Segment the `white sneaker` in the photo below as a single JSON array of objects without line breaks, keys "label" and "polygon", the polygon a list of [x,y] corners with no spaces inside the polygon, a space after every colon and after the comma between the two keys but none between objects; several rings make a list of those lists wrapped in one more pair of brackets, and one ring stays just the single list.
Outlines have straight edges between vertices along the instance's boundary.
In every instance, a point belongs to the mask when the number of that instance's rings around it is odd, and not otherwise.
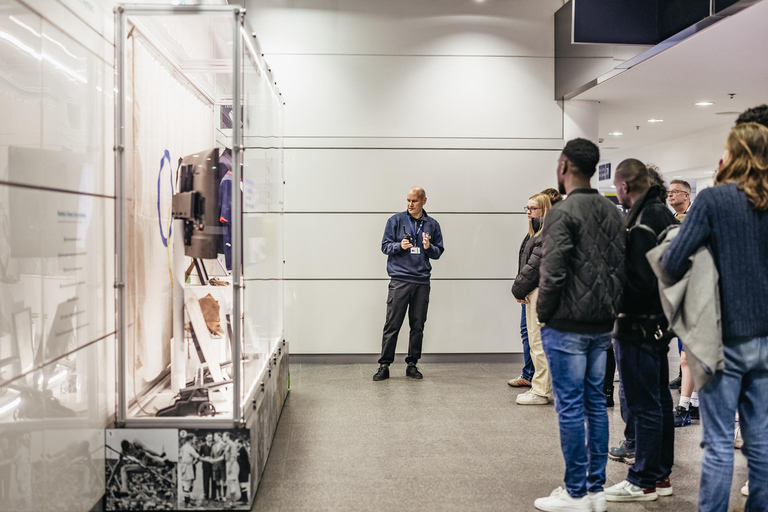
[{"label": "white sneaker", "polygon": [[748,485],[749,481],[747,481],[745,485],[741,488],[741,492],[744,496],[748,496],[749,494],[749,487]]},{"label": "white sneaker", "polygon": [[536,499],[533,505],[538,509],[547,512],[588,512],[592,511],[588,495],[581,498],[572,498],[563,487],[558,487],[548,497]]},{"label": "white sneaker", "polygon": [[549,399],[547,397],[536,394],[530,390],[517,396],[516,401],[517,404],[526,405],[546,405],[549,403]]},{"label": "white sneaker", "polygon": [[607,507],[606,496],[604,491],[594,493],[588,493],[588,497],[590,502],[592,512],[607,512]]},{"label": "white sneaker", "polygon": [[609,488],[605,489],[606,501],[611,502],[642,501],[653,501],[658,499],[658,495],[655,489],[645,489],[635,485],[625,480]]}]

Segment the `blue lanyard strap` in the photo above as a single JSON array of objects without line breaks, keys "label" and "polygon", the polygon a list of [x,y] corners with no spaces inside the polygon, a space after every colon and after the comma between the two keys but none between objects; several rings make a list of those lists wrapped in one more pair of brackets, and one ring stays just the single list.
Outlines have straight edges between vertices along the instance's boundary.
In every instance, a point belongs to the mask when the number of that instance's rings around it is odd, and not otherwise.
[{"label": "blue lanyard strap", "polygon": [[410,215],[411,214],[407,214],[408,221],[411,227],[413,234],[414,239],[416,239],[419,233],[419,232],[423,226],[424,220],[422,219],[419,225],[419,229],[417,230]]},{"label": "blue lanyard strap", "polygon": [[160,201],[161,183],[162,171],[166,161],[168,162],[170,182],[171,186],[171,195],[173,196],[174,192],[173,175],[169,151],[165,150],[162,158],[161,159],[160,167],[157,184],[157,204],[158,220],[161,238],[164,246],[168,248],[168,241],[171,237],[172,231],[172,220],[169,224],[167,237],[166,237],[163,229],[162,216],[160,208]]}]

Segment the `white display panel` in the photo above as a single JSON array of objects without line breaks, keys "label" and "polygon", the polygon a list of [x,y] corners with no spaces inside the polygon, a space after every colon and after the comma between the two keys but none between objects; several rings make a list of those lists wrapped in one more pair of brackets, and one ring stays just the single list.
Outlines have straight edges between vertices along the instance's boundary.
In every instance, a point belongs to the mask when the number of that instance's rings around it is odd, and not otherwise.
[{"label": "white display panel", "polygon": [[[0,216],[10,229],[3,236],[3,265],[0,286],[0,312],[6,325],[17,324],[11,331],[15,339],[16,350],[22,359],[20,366],[12,373],[5,371],[1,382],[49,361],[114,331],[114,305],[108,302],[114,280],[114,269],[110,263],[112,253],[104,241],[111,241],[114,200],[100,197],[37,190],[11,186],[0,186]],[[23,331],[20,316],[27,307],[32,325],[30,333]],[[33,354],[31,361],[25,354]]]},{"label": "white display panel", "polygon": [[522,0],[498,2],[469,2],[462,0],[391,0],[384,2],[377,0],[344,0],[331,2],[279,3],[269,0],[253,0],[245,3],[249,13],[254,13],[252,20],[267,53],[368,54],[552,56],[554,52],[553,16],[555,11],[562,6],[562,0]]},{"label": "white display panel", "polygon": [[[292,353],[307,354],[371,354],[371,362],[374,366],[381,349],[381,339],[386,309],[388,280],[362,281],[286,281],[286,339],[290,340]],[[521,352],[520,329],[520,306],[511,294],[512,280],[494,281],[432,281],[428,318],[424,333],[423,353],[498,353]],[[399,336],[398,353],[407,351],[408,327],[406,320]]]},{"label": "white display panel", "polygon": [[413,186],[422,186],[428,195],[427,211],[473,212],[520,212],[530,196],[546,187],[556,187],[556,168],[559,151],[407,150],[286,150],[286,183],[285,190],[286,212],[383,212],[404,210],[407,190]]},{"label": "white display panel", "polygon": [[[381,241],[389,214],[332,214],[318,215],[290,214],[286,216],[285,261],[285,278],[343,278],[347,279],[374,278],[386,278],[387,256],[381,252]],[[435,214],[434,218],[440,223],[446,253],[438,260],[432,260],[432,278],[460,278],[464,279],[493,278],[514,278],[517,272],[519,246],[527,231],[527,216],[519,214]]]},{"label": "white display panel", "polygon": [[286,108],[285,136],[356,137],[445,137],[562,138],[562,109],[553,99],[554,67],[552,58],[479,57],[340,56],[272,55],[270,61],[283,93],[290,101]]}]

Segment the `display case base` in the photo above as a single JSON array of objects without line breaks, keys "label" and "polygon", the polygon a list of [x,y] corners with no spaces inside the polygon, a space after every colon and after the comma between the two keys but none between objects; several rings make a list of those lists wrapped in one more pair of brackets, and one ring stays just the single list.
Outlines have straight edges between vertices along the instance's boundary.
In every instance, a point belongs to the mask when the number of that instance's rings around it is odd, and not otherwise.
[{"label": "display case base", "polygon": [[261,376],[256,382],[243,406],[244,420],[239,422],[200,418],[148,418],[141,422],[133,421],[126,424],[126,428],[107,429],[105,434],[106,488],[104,499],[104,511],[144,510],[149,509],[210,511],[217,510],[250,510],[266,464],[279,419],[289,390],[290,375],[288,342],[282,341],[275,349]]}]

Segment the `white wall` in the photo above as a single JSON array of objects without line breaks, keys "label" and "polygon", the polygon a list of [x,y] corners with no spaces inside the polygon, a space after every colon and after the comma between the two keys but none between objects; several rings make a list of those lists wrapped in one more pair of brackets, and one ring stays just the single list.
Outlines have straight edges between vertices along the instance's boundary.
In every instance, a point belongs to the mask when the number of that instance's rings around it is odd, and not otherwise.
[{"label": "white wall", "polygon": [[[386,218],[405,208],[406,189],[419,184],[429,194],[426,210],[442,224],[446,251],[433,265],[432,291],[424,351],[434,353],[492,353],[521,351],[519,331],[520,309],[509,291],[517,269],[518,248],[528,226],[521,209],[530,195],[555,184],[555,162],[563,146],[564,116],[562,106],[554,101],[554,13],[563,3],[558,0],[530,0],[478,3],[462,0],[379,1],[373,0],[315,0],[297,3],[254,0],[246,3],[247,11],[285,100],[285,245],[286,305],[285,333],[294,354],[379,353],[386,301],[386,258],[379,249]],[[596,132],[596,109],[588,106],[586,117],[576,109],[568,133]],[[400,346],[406,347],[407,326],[401,331]]]}]

